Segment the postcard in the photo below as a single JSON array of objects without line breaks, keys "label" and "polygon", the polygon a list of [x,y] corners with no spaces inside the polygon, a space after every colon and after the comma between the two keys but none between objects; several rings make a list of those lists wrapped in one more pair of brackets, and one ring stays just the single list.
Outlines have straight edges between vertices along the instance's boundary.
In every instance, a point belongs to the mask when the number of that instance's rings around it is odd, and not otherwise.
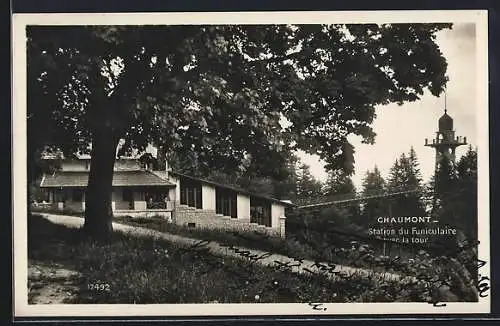
[{"label": "postcard", "polygon": [[189,316],[272,316],[394,314],[466,314],[490,312],[489,170],[487,10],[432,11],[252,12],[29,14],[13,14],[13,177],[14,315],[18,317]]}]

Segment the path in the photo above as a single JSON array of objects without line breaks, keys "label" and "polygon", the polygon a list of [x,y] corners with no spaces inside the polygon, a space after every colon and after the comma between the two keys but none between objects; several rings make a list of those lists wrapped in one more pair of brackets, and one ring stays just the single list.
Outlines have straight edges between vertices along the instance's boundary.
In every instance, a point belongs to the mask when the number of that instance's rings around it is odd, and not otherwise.
[{"label": "path", "polygon": [[62,304],[67,303],[77,295],[79,288],[77,284],[82,275],[75,271],[64,268],[61,265],[53,263],[47,267],[47,263],[35,261],[29,261],[28,274],[28,300],[29,304]]},{"label": "path", "polygon": [[[328,271],[328,276],[332,279],[336,279],[340,277],[349,277],[356,274],[372,278],[377,278],[381,280],[398,280],[402,276],[392,273],[385,273],[375,272],[371,270],[338,265],[333,268],[329,267],[327,263],[317,265],[314,261],[308,260],[301,260],[300,262],[284,255],[246,248],[240,247],[229,247],[213,241],[204,241],[187,237],[166,233],[141,227],[127,225],[113,222],[113,230],[137,236],[144,236],[156,238],[184,245],[187,247],[192,246],[209,250],[211,254],[218,256],[227,256],[249,260],[248,256],[257,258],[258,257],[263,257],[255,260],[265,266],[277,267],[287,265],[290,270],[295,273],[306,273]],[[53,223],[75,228],[82,227],[84,219],[73,216],[49,214],[39,214]]]}]

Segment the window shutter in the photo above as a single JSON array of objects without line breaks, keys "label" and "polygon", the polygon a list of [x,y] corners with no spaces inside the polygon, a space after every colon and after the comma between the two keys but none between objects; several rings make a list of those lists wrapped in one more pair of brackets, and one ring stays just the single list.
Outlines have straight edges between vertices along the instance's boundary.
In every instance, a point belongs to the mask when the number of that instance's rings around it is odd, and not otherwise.
[{"label": "window shutter", "polygon": [[187,200],[186,195],[187,189],[185,183],[184,183],[181,178],[180,187],[180,203],[183,205],[187,205]]},{"label": "window shutter", "polygon": [[200,183],[195,189],[195,192],[196,208],[201,209],[202,209],[203,205],[202,204],[202,188]]},{"label": "window shutter", "polygon": [[231,212],[230,216],[233,218],[237,218],[237,197],[236,193],[233,193],[231,197]]},{"label": "window shutter", "polygon": [[216,188],[216,214],[222,214],[222,205],[221,198],[220,189]]}]

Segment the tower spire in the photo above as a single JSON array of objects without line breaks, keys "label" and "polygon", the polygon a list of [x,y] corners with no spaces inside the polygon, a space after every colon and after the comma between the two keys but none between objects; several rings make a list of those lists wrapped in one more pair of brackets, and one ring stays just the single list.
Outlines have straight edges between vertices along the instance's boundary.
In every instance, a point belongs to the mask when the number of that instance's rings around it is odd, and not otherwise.
[{"label": "tower spire", "polygon": [[444,112],[447,113],[447,96],[446,87],[444,90]]}]

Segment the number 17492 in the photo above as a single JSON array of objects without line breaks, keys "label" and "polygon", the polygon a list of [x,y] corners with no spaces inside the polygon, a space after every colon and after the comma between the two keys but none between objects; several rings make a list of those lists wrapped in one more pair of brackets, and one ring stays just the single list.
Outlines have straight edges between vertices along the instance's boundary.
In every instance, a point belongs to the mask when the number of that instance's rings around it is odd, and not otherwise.
[{"label": "number 17492", "polygon": [[110,290],[110,284],[106,283],[89,283],[87,286],[88,289],[92,291],[104,291],[109,292]]}]

